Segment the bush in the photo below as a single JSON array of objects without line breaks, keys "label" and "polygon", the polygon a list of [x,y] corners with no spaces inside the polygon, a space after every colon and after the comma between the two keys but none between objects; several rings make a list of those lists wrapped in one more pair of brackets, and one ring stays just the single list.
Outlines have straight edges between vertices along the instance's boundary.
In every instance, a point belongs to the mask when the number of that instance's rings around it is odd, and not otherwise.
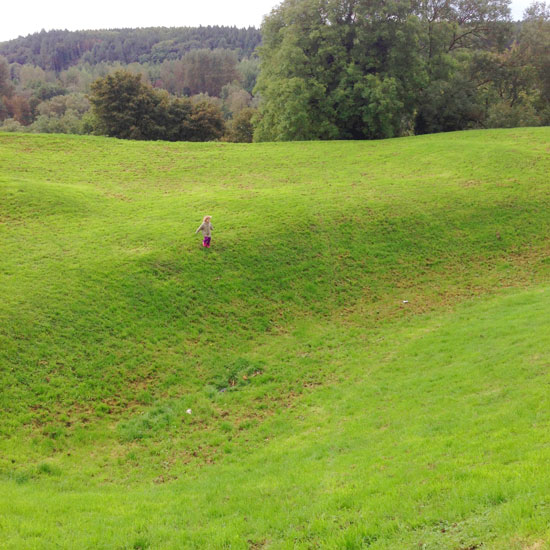
[{"label": "bush", "polygon": [[531,103],[518,103],[511,107],[508,102],[503,101],[492,105],[489,110],[487,120],[487,126],[491,128],[511,128],[516,127],[541,126],[541,118]]},{"label": "bush", "polygon": [[204,101],[193,106],[193,110],[191,115],[189,124],[191,130],[190,141],[213,141],[219,139],[223,136],[225,129],[225,125],[221,110],[210,102]]},{"label": "bush", "polygon": [[249,143],[253,141],[254,129],[254,125],[253,120],[257,113],[257,110],[252,108],[245,108],[238,113],[227,125],[227,132],[224,137],[224,141],[232,142]]},{"label": "bush", "polygon": [[41,115],[28,127],[28,131],[35,133],[51,133],[74,134],[82,134],[91,133],[84,121],[75,111],[69,110],[63,116],[47,115]]},{"label": "bush", "polygon": [[12,118],[8,119],[4,120],[0,128],[0,132],[21,132],[27,129],[16,120]]},{"label": "bush", "polygon": [[117,71],[91,84],[92,94],[90,98],[93,113],[97,121],[96,131],[105,135],[126,139],[146,140],[191,141],[210,141],[218,139],[223,135],[225,127],[220,108],[208,101],[201,101],[194,103],[184,98],[175,98],[164,91],[156,90],[141,81],[141,77],[125,71]]}]

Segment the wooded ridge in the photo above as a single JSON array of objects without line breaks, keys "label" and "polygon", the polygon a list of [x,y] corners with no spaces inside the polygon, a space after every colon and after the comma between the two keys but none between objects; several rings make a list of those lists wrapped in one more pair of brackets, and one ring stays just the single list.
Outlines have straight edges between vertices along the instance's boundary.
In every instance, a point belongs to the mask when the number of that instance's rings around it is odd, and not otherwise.
[{"label": "wooded ridge", "polygon": [[187,52],[197,49],[227,49],[237,51],[239,58],[249,57],[261,41],[260,31],[254,27],[244,28],[217,26],[157,28],[124,29],[73,31],[61,30],[43,31],[5,42],[0,43],[0,54],[6,57],[9,63],[29,64],[37,66],[45,70],[61,71],[79,63],[97,64],[103,62],[119,62],[125,64],[136,62],[143,63],[180,59]]}]

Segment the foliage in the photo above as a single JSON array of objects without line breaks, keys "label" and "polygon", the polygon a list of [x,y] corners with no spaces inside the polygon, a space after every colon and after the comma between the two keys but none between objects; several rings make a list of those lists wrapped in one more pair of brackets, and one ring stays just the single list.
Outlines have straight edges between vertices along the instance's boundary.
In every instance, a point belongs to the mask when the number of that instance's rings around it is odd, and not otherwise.
[{"label": "foliage", "polygon": [[37,117],[33,123],[26,127],[27,131],[35,133],[49,133],[82,134],[91,133],[84,123],[84,118],[75,111],[70,110],[60,115],[48,115],[42,114]]},{"label": "foliage", "polygon": [[61,84],[57,83],[50,83],[39,81],[34,81],[31,86],[31,88],[33,91],[33,97],[41,101],[46,101],[55,97],[64,95],[68,92]]},{"label": "foliage", "polygon": [[332,120],[330,107],[325,103],[326,91],[325,87],[313,79],[297,77],[267,82],[261,74],[255,91],[260,93],[263,100],[261,107],[261,118],[255,132],[255,141],[279,141],[325,139],[334,139],[338,137],[338,128]]},{"label": "foliage", "polygon": [[150,87],[141,82],[141,77],[124,71],[118,71],[113,74],[98,80],[92,84],[90,99],[93,111],[100,124],[99,130],[106,135],[116,137],[128,139],[159,139],[162,135],[164,126],[163,115],[163,98]]},{"label": "foliage", "polygon": [[9,68],[7,60],[3,57],[0,56],[0,97],[5,96],[9,97],[12,93],[12,85],[11,81]]},{"label": "foliage", "polygon": [[[0,121],[13,118],[33,132],[103,133],[117,135],[116,126],[121,134],[139,139],[218,139],[223,132],[223,122],[211,108],[197,107],[192,120],[176,119],[189,110],[189,105],[175,104],[174,99],[147,89],[134,93],[134,103],[127,108],[136,116],[135,125],[129,117],[124,123],[119,112],[116,122],[103,124],[105,117],[88,114],[88,109],[65,107],[60,95],[89,93],[94,82],[118,71],[126,71],[140,76],[143,84],[165,89],[178,96],[201,96],[208,101],[220,95],[224,86],[233,85],[232,97],[228,97],[224,116],[229,117],[251,103],[250,95],[238,84],[242,79],[251,90],[254,85],[258,69],[258,61],[247,60],[261,39],[258,31],[252,28],[203,27],[199,28],[172,28],[128,29],[104,31],[44,31],[0,45],[0,51],[5,51],[8,58],[0,56]],[[198,130],[199,121],[204,122],[205,128]]]},{"label": "foliage", "polygon": [[242,59],[238,64],[237,68],[241,75],[242,85],[244,90],[245,90],[250,94],[252,94],[260,71],[260,63],[258,57],[253,56],[251,57]]},{"label": "foliage", "polygon": [[223,116],[219,108],[208,101],[202,101],[194,104],[188,121],[189,127],[189,141],[212,141],[221,138],[224,133],[225,127]]},{"label": "foliage", "polygon": [[239,112],[246,108],[250,107],[253,99],[251,95],[239,85],[235,83],[224,85],[221,91],[220,97],[224,103],[222,109],[226,119],[235,117]]},{"label": "foliage", "polygon": [[229,142],[250,143],[253,141],[254,131],[254,120],[257,115],[257,109],[251,108],[244,108],[237,113],[228,124],[226,135],[224,136],[224,140]]},{"label": "foliage", "polygon": [[534,2],[530,8],[526,10],[522,27],[519,39],[519,48],[527,51],[526,56],[535,73],[535,89],[540,90],[540,100],[544,103],[545,109],[550,103],[550,6],[542,2]]},{"label": "foliage", "polygon": [[439,80],[434,81],[420,94],[415,121],[415,134],[421,134],[445,131],[462,130],[478,126],[483,121],[484,115],[483,106],[480,101],[475,84],[459,73],[455,75],[449,81]]},{"label": "foliage", "polygon": [[545,124],[532,102],[527,98],[520,97],[520,101],[514,105],[510,105],[507,101],[496,102],[490,105],[487,115],[487,126],[494,128],[508,128],[534,126],[540,126]]},{"label": "foliage", "polygon": [[[525,20],[516,30],[510,25],[508,5],[505,0],[476,0],[472,2],[390,2],[359,0],[286,0],[263,21],[263,45],[259,49],[262,67],[255,90],[262,98],[260,119],[255,135],[256,140],[366,139],[404,135],[411,132],[430,133],[499,124],[495,113],[499,110],[532,112],[532,116],[514,118],[521,122],[543,120],[550,103],[550,93],[546,93],[550,63],[550,32],[547,9],[543,3],[526,12]],[[527,96],[536,97],[523,108],[514,106],[516,101]]]},{"label": "foliage", "polygon": [[166,60],[179,59],[192,50],[204,48],[211,49],[228,49],[236,51],[240,58],[250,56],[260,42],[260,32],[255,28],[239,29],[233,27],[208,26],[196,28],[189,27],[126,29],[95,31],[78,31],[74,32],[58,30],[36,33],[0,44],[0,55],[4,55],[10,63],[17,63],[21,65],[34,65],[45,70],[52,70],[58,73],[80,62],[92,64],[119,62],[125,64],[136,62],[145,63],[149,62],[160,63]]},{"label": "foliage", "polygon": [[[48,112],[48,101],[64,95],[90,93],[92,83],[122,70],[140,76],[148,91],[141,94],[142,106],[132,105],[142,127],[127,121],[133,129],[130,134],[141,139],[195,139],[196,123],[178,118],[189,106],[171,105],[175,98],[152,92],[163,89],[178,97],[190,96],[194,105],[203,100],[217,105],[229,126],[243,108],[260,108],[254,119],[255,140],[370,139],[476,128],[550,124],[550,7],[537,1],[526,11],[522,22],[510,23],[506,0],[441,1],[323,0],[285,0],[264,20],[261,62],[253,50],[259,42],[258,30],[217,27],[69,32],[61,31],[43,32],[3,44],[9,59],[0,57],[0,121],[10,118],[31,129],[105,133],[100,117],[78,108],[67,116]],[[220,121],[209,125],[208,139],[219,139]],[[225,139],[234,139],[230,128]]]},{"label": "foliage", "polygon": [[223,136],[224,124],[221,111],[210,102],[201,102],[194,104],[188,99],[171,97],[166,91],[158,91],[143,83],[140,76],[124,71],[118,71],[92,83],[90,100],[93,112],[98,122],[96,130],[101,134],[125,139],[211,141]]},{"label": "foliage", "polygon": [[178,61],[165,61],[160,68],[160,78],[162,86],[173,94],[189,96],[204,93],[218,97],[224,85],[238,80],[241,76],[237,68],[237,55],[234,51],[220,49],[212,51],[205,49],[197,49],[186,54]]},{"label": "foliage", "polygon": [[82,115],[88,111],[90,107],[90,104],[87,98],[84,94],[76,93],[66,95],[61,95],[55,96],[51,99],[41,102],[36,109],[39,114],[46,115],[55,115],[60,116],[64,114],[68,111],[73,111],[78,114]]},{"label": "foliage", "polygon": [[4,111],[4,116],[0,118],[12,118],[23,125],[27,125],[31,123],[33,118],[33,110],[29,99],[24,95],[13,94],[9,97],[4,96],[2,99],[2,104],[0,111]]},{"label": "foliage", "polygon": [[393,78],[383,78],[370,74],[363,76],[358,75],[355,67],[350,67],[340,85],[333,93],[336,105],[336,123],[340,130],[340,137],[347,139],[372,139],[393,137],[400,134],[405,118],[398,81]]},{"label": "foliage", "polygon": [[403,124],[403,107],[410,104],[411,86],[416,86],[422,74],[415,45],[418,41],[419,26],[402,12],[402,8],[389,4],[378,3],[305,0],[285,2],[265,20],[263,28],[263,45],[260,49],[262,69],[256,88],[262,99],[262,116],[256,135],[257,139],[302,139],[363,138],[395,135]]},{"label": "foliage", "polygon": [[4,120],[0,126],[0,132],[20,132],[25,131],[26,128],[19,122],[12,118],[8,118]]}]

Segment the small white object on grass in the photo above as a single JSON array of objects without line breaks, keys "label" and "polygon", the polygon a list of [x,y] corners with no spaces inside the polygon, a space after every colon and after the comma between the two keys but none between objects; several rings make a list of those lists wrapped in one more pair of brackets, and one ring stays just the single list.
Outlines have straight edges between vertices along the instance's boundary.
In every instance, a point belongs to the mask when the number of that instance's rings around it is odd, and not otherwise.
[{"label": "small white object on grass", "polygon": [[191,409],[187,409],[186,412],[186,413],[190,415],[191,413],[192,415],[192,411]]},{"label": "small white object on grass", "polygon": [[403,300],[404,305],[405,304],[409,303],[409,301],[407,300]]}]

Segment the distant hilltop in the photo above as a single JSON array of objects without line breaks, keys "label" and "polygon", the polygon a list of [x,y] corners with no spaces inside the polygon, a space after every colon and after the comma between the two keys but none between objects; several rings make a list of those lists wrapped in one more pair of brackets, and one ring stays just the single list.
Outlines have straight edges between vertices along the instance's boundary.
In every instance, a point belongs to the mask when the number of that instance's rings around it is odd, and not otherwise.
[{"label": "distant hilltop", "polygon": [[261,42],[261,32],[254,27],[242,28],[219,26],[207,26],[205,27],[181,27],[175,28],[157,27],[133,29],[119,29],[83,31],[51,30],[37,33],[0,43],[0,55],[5,56],[9,63],[30,64],[49,70],[59,72],[79,63],[88,63],[93,65],[103,62],[119,62],[125,64],[136,62],[143,63],[160,63],[166,60],[177,60],[193,49],[229,49],[238,53],[239,58],[249,57]]}]

